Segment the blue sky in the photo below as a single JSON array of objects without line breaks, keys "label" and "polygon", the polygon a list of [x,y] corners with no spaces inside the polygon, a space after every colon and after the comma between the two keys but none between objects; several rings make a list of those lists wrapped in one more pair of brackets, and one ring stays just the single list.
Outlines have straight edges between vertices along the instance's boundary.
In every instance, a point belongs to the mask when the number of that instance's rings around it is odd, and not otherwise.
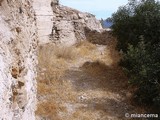
[{"label": "blue sky", "polygon": [[111,16],[112,13],[116,12],[119,6],[127,4],[128,0],[60,0],[60,4],[74,8],[84,12],[88,12],[93,14],[97,16],[95,17],[99,19],[103,18],[104,19]]}]

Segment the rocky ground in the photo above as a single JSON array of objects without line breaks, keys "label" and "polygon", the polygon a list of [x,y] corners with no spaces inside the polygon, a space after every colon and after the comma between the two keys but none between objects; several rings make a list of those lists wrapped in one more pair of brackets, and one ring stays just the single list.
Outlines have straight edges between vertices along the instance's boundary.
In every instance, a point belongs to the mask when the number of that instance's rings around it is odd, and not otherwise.
[{"label": "rocky ground", "polygon": [[[94,45],[87,42],[83,42],[71,48],[63,48],[48,47],[48,53],[45,46],[41,47],[40,50],[39,56],[41,60],[40,65],[38,77],[38,108],[36,112],[37,116],[37,119],[58,120],[126,120],[125,113],[142,113],[144,109],[135,107],[131,103],[132,91],[128,89],[127,79],[120,68],[117,63],[120,58],[119,54],[114,50],[115,43],[111,43],[106,46],[102,45]],[[46,57],[42,59],[43,54],[43,50],[45,50],[45,55]],[[57,53],[52,53],[56,49]],[[49,54],[50,59],[46,58]],[[66,52],[69,49],[68,53]],[[60,51],[57,50],[60,49]]]}]

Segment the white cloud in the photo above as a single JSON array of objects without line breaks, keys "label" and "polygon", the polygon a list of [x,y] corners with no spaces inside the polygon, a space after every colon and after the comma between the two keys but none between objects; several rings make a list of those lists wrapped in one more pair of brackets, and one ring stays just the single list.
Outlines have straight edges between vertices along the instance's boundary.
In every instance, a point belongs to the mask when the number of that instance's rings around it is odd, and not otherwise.
[{"label": "white cloud", "polygon": [[73,8],[77,9],[81,11],[94,13],[98,13],[96,14],[101,13],[98,11],[106,12],[110,12],[111,15],[114,12],[116,12],[117,8],[122,5],[125,5],[126,4],[128,0],[60,0],[60,3],[64,5],[69,6]]}]

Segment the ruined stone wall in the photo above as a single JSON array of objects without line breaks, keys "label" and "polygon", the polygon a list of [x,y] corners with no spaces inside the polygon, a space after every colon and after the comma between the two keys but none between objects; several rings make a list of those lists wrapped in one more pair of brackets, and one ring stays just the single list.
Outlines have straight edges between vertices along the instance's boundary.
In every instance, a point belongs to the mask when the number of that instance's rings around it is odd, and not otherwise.
[{"label": "ruined stone wall", "polygon": [[85,32],[84,28],[86,27],[90,29],[91,30],[95,30],[99,32],[101,31],[102,27],[100,23],[101,22],[97,20],[94,15],[88,13],[84,13],[74,9],[64,6],[59,4],[59,0],[44,0],[42,1],[38,0],[34,0],[33,7],[34,7],[37,19],[38,34],[40,39],[39,38],[39,43],[42,44],[46,43],[51,42],[58,44],[61,43],[67,45],[71,45],[79,41],[84,40],[86,39]]},{"label": "ruined stone wall", "polygon": [[36,81],[35,79],[36,75],[36,71],[35,67],[37,62],[36,60],[37,36],[36,29],[37,31],[34,13],[31,0],[1,0],[0,3],[0,120],[34,120],[35,118],[34,112],[36,108]]},{"label": "ruined stone wall", "polygon": [[53,25],[52,32],[50,36],[52,42],[59,43],[63,43],[67,45],[71,45],[79,41],[86,40],[85,32],[85,28],[87,28],[91,30],[91,31],[94,30],[98,32],[99,32],[103,29],[100,23],[100,21],[95,18],[95,16],[89,13],[80,12],[80,11],[64,6],[59,4],[58,0],[54,0],[51,2],[51,6],[53,11],[54,16],[53,17]]},{"label": "ruined stone wall", "polygon": [[108,45],[109,42],[114,40],[115,39],[116,39],[113,35],[112,31],[109,31],[105,30],[105,29],[100,32],[98,32],[95,30],[91,30],[87,28],[85,28],[85,33],[86,39],[90,42],[94,44],[104,45]]}]

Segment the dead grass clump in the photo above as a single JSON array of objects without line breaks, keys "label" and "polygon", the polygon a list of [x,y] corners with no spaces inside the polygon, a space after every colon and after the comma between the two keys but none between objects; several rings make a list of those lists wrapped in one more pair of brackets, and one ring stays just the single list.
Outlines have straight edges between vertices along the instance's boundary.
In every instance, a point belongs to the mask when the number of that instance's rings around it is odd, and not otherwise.
[{"label": "dead grass clump", "polygon": [[[56,65],[52,64],[53,65],[50,65],[46,63],[46,68],[45,66],[44,71],[42,70],[38,72],[38,74],[37,81],[42,84],[42,83],[47,87],[46,85],[53,85],[55,81],[60,80],[60,77],[64,74],[65,68],[57,68]],[[42,86],[41,88],[43,88]]]},{"label": "dead grass clump", "polygon": [[76,44],[77,49],[78,48],[81,47],[85,47],[90,50],[92,50],[96,48],[96,46],[90,42],[85,40],[86,41],[81,41]]},{"label": "dead grass clump", "polygon": [[54,46],[56,45],[51,44],[47,44],[39,47],[38,58],[39,63],[38,64],[39,71],[38,72],[38,78],[36,79],[40,80],[44,80],[42,81],[47,83],[45,84],[49,84],[53,81],[51,80],[59,80],[63,73],[66,68],[66,61],[63,59],[56,59],[58,58],[54,55],[56,54],[60,54],[60,49],[58,49]]},{"label": "dead grass clump", "polygon": [[109,42],[105,51],[105,55],[107,55],[104,57],[108,57],[106,59],[108,58],[109,59],[113,62],[110,63],[113,65],[115,65],[120,61],[121,57],[120,53],[116,50],[117,41],[118,40],[114,39]]},{"label": "dead grass clump", "polygon": [[51,120],[59,120],[57,113],[57,111],[58,107],[57,107],[56,103],[51,100],[49,100],[38,104],[37,107],[37,109],[35,113],[37,114],[35,115],[39,115],[38,116],[47,118]]},{"label": "dead grass clump", "polygon": [[51,87],[44,83],[38,82],[37,85],[37,93],[40,95],[45,95],[51,93]]},{"label": "dead grass clump", "polygon": [[55,58],[54,53],[54,45],[52,44],[45,44],[47,45],[40,46],[38,49],[38,64],[39,68],[46,68],[51,65],[52,65]]},{"label": "dead grass clump", "polygon": [[86,69],[85,70],[93,75],[99,75],[105,73],[107,70],[108,65],[107,67],[106,64],[102,62],[99,61],[91,62],[88,61],[86,62],[82,65],[82,69]]},{"label": "dead grass clump", "polygon": [[72,47],[60,46],[55,46],[54,49],[55,53],[54,51],[54,55],[58,58],[60,58],[72,60],[76,58],[76,53],[75,48],[71,46]]},{"label": "dead grass clump", "polygon": [[92,51],[92,50],[96,49],[96,45],[93,44],[87,41],[82,41],[78,43],[74,46],[77,48],[79,54],[82,56],[90,55]]},{"label": "dead grass clump", "polygon": [[55,91],[55,87],[52,86],[56,85],[54,86],[59,86],[61,76],[65,73],[64,72],[67,68],[67,63],[64,59],[60,59],[56,57],[55,52],[56,52],[55,45],[51,44],[47,44],[39,47],[38,56],[38,69],[37,86],[37,91],[38,95],[42,96],[54,94],[52,93]]},{"label": "dead grass clump", "polygon": [[73,114],[73,115],[71,119],[74,120],[98,120],[95,118],[97,118],[96,114],[92,111],[86,111],[83,109],[82,109],[75,111]]}]

